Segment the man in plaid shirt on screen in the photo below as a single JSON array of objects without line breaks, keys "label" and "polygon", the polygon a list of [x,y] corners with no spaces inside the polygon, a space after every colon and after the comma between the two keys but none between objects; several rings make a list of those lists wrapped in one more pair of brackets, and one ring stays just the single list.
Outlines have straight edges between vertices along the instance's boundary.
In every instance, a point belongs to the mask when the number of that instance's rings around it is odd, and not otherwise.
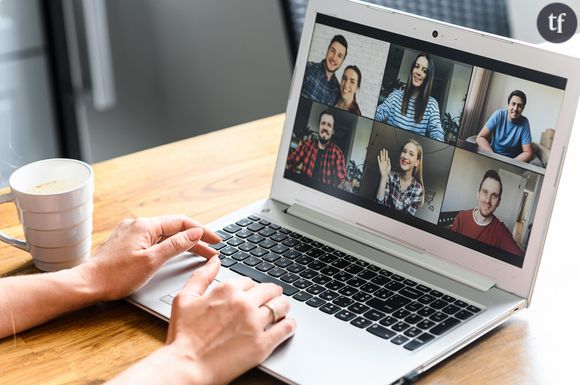
[{"label": "man in plaid shirt on screen", "polygon": [[331,186],[336,187],[347,181],[345,159],[342,150],[335,144],[331,142],[332,137],[334,133],[334,116],[330,111],[326,110],[320,114],[319,123],[318,140],[308,139],[304,141],[288,156],[287,163],[287,170],[306,175],[315,180]]},{"label": "man in plaid shirt on screen", "polygon": [[341,66],[346,57],[348,45],[346,39],[341,35],[335,35],[328,46],[325,58],[320,62],[308,62],[306,67],[301,96],[330,106],[335,106],[340,94],[340,84],[335,73]]}]

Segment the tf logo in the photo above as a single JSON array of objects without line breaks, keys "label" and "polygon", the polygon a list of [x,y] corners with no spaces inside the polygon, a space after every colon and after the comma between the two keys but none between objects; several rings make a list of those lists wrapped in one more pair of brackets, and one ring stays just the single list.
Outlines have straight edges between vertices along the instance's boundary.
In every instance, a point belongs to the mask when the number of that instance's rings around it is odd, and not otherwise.
[{"label": "tf logo", "polygon": [[577,20],[576,15],[572,9],[567,5],[560,3],[553,3],[544,7],[540,12],[537,19],[537,27],[540,34],[547,41],[554,43],[561,43],[567,41],[575,34],[577,27]]}]

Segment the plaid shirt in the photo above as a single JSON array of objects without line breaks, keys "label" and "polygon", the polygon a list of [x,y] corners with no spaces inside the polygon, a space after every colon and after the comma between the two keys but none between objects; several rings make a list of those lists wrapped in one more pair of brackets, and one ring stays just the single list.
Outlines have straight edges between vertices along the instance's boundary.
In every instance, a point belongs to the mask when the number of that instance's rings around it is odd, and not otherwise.
[{"label": "plaid shirt", "polygon": [[334,73],[329,82],[327,78],[324,60],[318,63],[312,62],[307,63],[302,89],[301,96],[330,106],[336,105],[340,92],[340,85]]},{"label": "plaid shirt", "polygon": [[320,182],[336,187],[341,183],[347,180],[345,159],[342,150],[335,144],[331,142],[328,143],[325,151],[319,149],[317,140],[308,139],[302,142],[287,158],[287,169],[294,172],[298,172],[307,175],[309,178],[313,176],[316,161],[319,151],[323,151],[323,156],[320,160],[320,170],[318,174],[320,178]]},{"label": "plaid shirt", "polygon": [[412,215],[415,215],[418,207],[421,202],[421,198],[423,193],[423,187],[414,177],[411,184],[405,191],[401,191],[400,177],[398,171],[392,171],[389,175],[389,180],[385,189],[385,196],[383,200],[377,200],[382,204],[400,211],[404,211]]}]

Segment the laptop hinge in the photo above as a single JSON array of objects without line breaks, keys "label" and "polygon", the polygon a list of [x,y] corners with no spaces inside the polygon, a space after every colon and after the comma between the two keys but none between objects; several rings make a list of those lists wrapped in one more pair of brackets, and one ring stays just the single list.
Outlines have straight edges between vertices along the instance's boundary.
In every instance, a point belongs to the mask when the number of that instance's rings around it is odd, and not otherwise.
[{"label": "laptop hinge", "polygon": [[495,281],[491,278],[457,265],[435,256],[409,243],[391,236],[387,234],[370,228],[358,223],[350,223],[345,219],[339,219],[297,203],[290,206],[287,210],[289,214],[358,242],[406,261],[481,291],[487,291],[495,285]]}]

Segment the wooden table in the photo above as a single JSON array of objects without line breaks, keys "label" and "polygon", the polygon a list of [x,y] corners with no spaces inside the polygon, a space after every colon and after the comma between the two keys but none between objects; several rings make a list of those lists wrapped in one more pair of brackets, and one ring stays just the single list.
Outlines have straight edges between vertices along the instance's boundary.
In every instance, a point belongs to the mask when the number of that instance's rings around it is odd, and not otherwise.
[{"label": "wooden table", "polygon": [[[280,115],[129,155],[94,165],[96,184],[93,240],[95,246],[104,241],[113,227],[125,217],[183,213],[206,222],[268,195],[284,116]],[[573,171],[579,157],[570,155],[564,174],[560,196],[554,212],[554,218],[532,307],[521,313],[470,347],[439,365],[419,380],[418,384],[531,384],[570,383],[575,376],[571,371],[578,363],[580,340],[576,326],[578,322],[577,298],[580,261],[573,239],[579,215]],[[123,301],[96,305],[62,317],[23,333],[0,341],[0,384],[97,384],[110,378],[163,344],[167,327],[166,323]],[[0,274],[19,274],[34,271],[28,254],[0,244]],[[13,235],[21,235],[14,207],[3,204],[0,208],[0,227]],[[253,370],[233,382],[237,384],[281,384],[277,380],[257,370]],[[552,316],[563,311],[563,317],[558,321]]]}]

